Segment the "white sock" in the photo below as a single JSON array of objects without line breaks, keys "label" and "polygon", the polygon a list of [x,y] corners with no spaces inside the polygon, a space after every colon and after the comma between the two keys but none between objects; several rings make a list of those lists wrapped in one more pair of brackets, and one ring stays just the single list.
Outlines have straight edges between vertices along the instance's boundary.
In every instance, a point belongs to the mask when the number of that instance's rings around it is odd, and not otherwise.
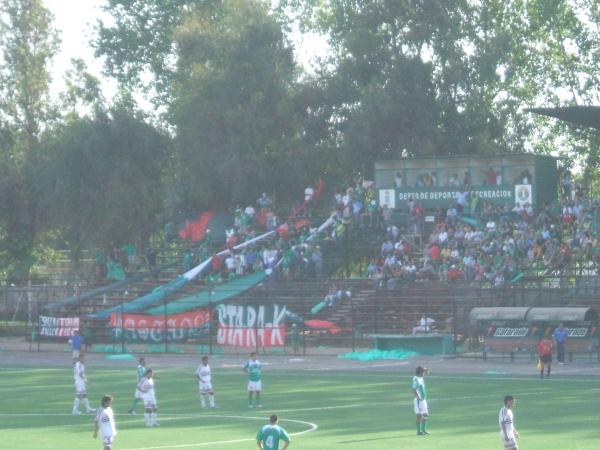
[{"label": "white sock", "polygon": [[83,399],[83,402],[86,409],[86,411],[90,411],[91,409],[91,407],[90,407],[88,398],[87,397]]},{"label": "white sock", "polygon": [[73,408],[72,412],[77,412],[79,408],[79,402],[80,404],[79,398],[75,397],[77,398],[74,399]]},{"label": "white sock", "polygon": [[202,408],[206,408],[206,397],[203,393],[200,397],[201,406]]},{"label": "white sock", "polygon": [[214,395],[209,395],[209,401],[210,407],[214,408],[215,406],[215,402]]},{"label": "white sock", "polygon": [[150,419],[151,421],[150,414],[151,413],[146,413],[145,411],[144,415],[145,423],[146,425],[150,425],[151,424]]},{"label": "white sock", "polygon": [[151,423],[152,425],[156,425],[157,423],[157,414],[158,413],[155,412],[151,413]]}]

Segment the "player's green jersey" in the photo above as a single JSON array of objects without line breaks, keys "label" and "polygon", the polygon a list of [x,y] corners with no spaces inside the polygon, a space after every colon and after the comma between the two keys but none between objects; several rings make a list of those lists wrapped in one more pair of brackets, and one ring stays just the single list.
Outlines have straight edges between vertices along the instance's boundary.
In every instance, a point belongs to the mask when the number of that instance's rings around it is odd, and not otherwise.
[{"label": "player's green jersey", "polygon": [[269,424],[262,427],[259,431],[256,437],[257,441],[261,441],[264,449],[271,450],[279,450],[279,441],[282,440],[289,443],[289,437],[286,431],[278,425],[273,425]]},{"label": "player's green jersey", "polygon": [[412,389],[417,391],[418,393],[419,391],[420,398],[424,400],[425,399],[427,398],[427,391],[425,383],[423,377],[414,376],[412,382]]},{"label": "player's green jersey", "polygon": [[254,382],[256,381],[260,381],[261,379],[261,363],[257,360],[250,360],[245,364],[244,369],[248,371],[249,376],[249,380]]},{"label": "player's green jersey", "polygon": [[144,377],[146,372],[146,368],[140,364],[140,365],[137,366],[136,375],[137,373],[137,382],[139,383],[140,380]]}]

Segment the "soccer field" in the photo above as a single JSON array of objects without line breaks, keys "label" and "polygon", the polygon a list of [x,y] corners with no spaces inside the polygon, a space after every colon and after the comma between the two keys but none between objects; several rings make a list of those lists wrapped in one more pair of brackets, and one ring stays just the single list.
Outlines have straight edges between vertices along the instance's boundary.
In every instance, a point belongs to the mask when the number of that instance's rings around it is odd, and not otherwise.
[{"label": "soccer field", "polygon": [[[237,369],[212,369],[218,409],[207,412],[200,410],[194,370],[156,368],[156,388],[159,405],[159,428],[145,428],[140,404],[137,417],[127,414],[135,386],[135,369],[101,369],[88,367],[88,393],[95,408],[104,393],[113,394],[118,434],[114,449],[247,449],[256,448],[254,438],[260,426],[266,423],[269,414],[276,413],[281,416],[281,424],[293,436],[290,448],[305,449],[473,449],[501,449],[497,422],[503,396],[508,393],[516,396],[515,425],[521,434],[520,449],[600,449],[600,401],[600,381],[594,377],[559,377],[541,381],[536,376],[460,375],[431,374],[428,378],[431,436],[416,436],[412,408],[411,373],[358,371],[300,371],[264,370],[263,408],[248,409],[245,390],[246,376]],[[74,416],[70,414],[73,398],[72,369],[63,368],[0,368],[1,448],[16,450],[101,449],[101,441],[92,439],[92,415]]]}]

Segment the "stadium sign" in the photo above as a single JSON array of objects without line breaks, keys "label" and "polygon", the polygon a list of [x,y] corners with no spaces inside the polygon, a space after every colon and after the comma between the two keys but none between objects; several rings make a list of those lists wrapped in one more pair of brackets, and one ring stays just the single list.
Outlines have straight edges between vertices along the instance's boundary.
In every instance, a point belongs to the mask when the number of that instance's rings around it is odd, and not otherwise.
[{"label": "stadium sign", "polygon": [[577,327],[575,328],[568,328],[567,330],[569,339],[570,338],[584,338],[589,337],[587,333],[594,334],[594,330],[589,328],[590,327]]},{"label": "stadium sign", "polygon": [[[425,208],[433,208],[441,206],[448,206],[450,203],[455,202],[461,190],[454,187],[433,187],[429,188],[411,188],[379,189],[379,204],[382,208],[385,205],[392,209],[398,209],[406,206],[411,199],[420,202]],[[518,191],[511,185],[498,185],[488,186],[482,185],[480,186],[473,186],[468,190],[472,195],[475,194],[483,201],[488,201],[496,204],[511,205],[515,205],[515,193],[519,193],[521,198],[526,197],[530,202],[532,198],[531,185],[527,191],[522,189]]]},{"label": "stadium sign", "polygon": [[39,316],[39,333],[41,336],[58,337],[68,337],[72,336],[74,331],[80,329],[80,322],[78,317],[64,318],[60,318],[44,316]]},{"label": "stadium sign", "polygon": [[493,332],[493,334],[490,333],[492,337],[497,338],[506,338],[521,337],[525,337],[529,334],[530,328],[528,327],[497,327]]},{"label": "stadium sign", "polygon": [[251,348],[283,347],[285,342],[285,328],[286,306],[272,305],[264,305],[256,306],[231,304],[225,305],[217,305],[218,329],[217,341],[218,345]]}]

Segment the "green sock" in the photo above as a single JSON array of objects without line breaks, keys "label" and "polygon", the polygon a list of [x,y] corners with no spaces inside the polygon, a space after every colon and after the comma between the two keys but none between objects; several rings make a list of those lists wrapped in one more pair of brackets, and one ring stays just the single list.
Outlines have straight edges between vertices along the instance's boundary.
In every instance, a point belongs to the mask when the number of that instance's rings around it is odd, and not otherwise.
[{"label": "green sock", "polygon": [[417,433],[421,433],[421,422],[418,422],[416,423]]},{"label": "green sock", "polygon": [[134,399],[129,410],[132,411],[134,411],[138,401],[137,397],[136,399]]},{"label": "green sock", "polygon": [[426,430],[427,421],[426,420],[422,420],[421,424],[422,432],[425,432]]}]

